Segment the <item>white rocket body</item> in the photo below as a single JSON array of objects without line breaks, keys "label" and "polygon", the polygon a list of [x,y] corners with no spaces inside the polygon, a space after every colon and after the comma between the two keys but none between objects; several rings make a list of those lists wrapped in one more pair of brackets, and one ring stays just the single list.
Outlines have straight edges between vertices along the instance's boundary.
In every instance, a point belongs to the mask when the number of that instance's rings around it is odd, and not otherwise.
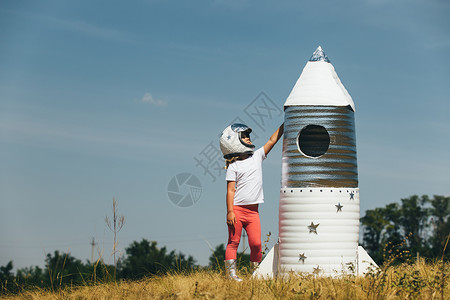
[{"label": "white rocket body", "polygon": [[305,67],[284,105],[285,111],[282,164],[282,172],[279,211],[279,240],[277,245],[265,259],[255,274],[261,276],[269,276],[291,272],[314,273],[324,275],[334,275],[346,273],[362,273],[373,261],[362,248],[358,247],[359,233],[359,219],[360,211],[354,115],[355,107],[351,97],[342,84],[332,65],[319,46]]}]

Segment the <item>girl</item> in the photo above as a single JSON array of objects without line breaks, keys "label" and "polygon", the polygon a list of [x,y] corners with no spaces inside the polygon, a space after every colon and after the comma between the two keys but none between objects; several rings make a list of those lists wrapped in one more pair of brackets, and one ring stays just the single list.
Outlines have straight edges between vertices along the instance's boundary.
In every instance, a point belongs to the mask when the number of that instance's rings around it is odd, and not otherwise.
[{"label": "girl", "polygon": [[258,208],[259,203],[263,203],[264,199],[262,183],[262,162],[283,134],[284,128],[283,124],[279,127],[264,146],[255,151],[255,147],[252,143],[250,138],[251,128],[243,124],[232,124],[225,129],[220,139],[220,144],[222,152],[226,161],[226,170],[227,192],[226,199],[227,209],[228,241],[225,256],[225,265],[229,277],[237,281],[243,281],[236,275],[236,258],[242,230],[243,228],[247,231],[248,240],[251,252],[250,257],[251,268],[255,270],[262,258],[261,245],[261,229]]}]

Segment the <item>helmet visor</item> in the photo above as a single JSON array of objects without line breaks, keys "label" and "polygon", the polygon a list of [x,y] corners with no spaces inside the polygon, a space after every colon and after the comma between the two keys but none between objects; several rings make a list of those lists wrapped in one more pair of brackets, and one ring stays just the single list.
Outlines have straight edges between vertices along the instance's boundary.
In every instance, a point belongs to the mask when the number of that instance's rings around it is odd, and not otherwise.
[{"label": "helmet visor", "polygon": [[239,123],[236,123],[231,125],[231,129],[235,132],[239,133],[240,132],[248,131],[250,133],[252,131],[247,125]]}]

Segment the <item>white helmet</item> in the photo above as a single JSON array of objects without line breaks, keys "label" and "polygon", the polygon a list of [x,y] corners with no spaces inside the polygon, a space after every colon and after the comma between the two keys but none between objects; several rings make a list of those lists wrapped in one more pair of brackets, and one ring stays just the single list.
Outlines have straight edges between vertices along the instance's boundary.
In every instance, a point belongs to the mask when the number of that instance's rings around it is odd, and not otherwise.
[{"label": "white helmet", "polygon": [[244,154],[253,154],[255,146],[251,144],[245,143],[240,136],[244,133],[250,134],[253,130],[246,125],[238,123],[236,123],[227,127],[223,132],[220,138],[220,147],[225,159],[227,159],[237,155]]}]

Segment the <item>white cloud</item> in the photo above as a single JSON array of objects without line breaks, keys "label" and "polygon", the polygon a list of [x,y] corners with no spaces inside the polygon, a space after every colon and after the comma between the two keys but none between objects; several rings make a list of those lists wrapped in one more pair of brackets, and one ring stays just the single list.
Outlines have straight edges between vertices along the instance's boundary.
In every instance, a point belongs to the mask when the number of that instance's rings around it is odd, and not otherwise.
[{"label": "white cloud", "polygon": [[70,20],[57,18],[50,16],[45,15],[14,10],[1,10],[4,12],[11,14],[28,18],[32,18],[40,21],[54,27],[54,28],[76,32],[80,34],[85,35],[106,39],[119,41],[124,42],[129,42],[133,41],[130,39],[131,33],[123,31],[99,26],[89,22],[82,20]]},{"label": "white cloud", "polygon": [[250,4],[248,0],[215,0],[214,3],[216,5],[229,8],[230,9],[240,10],[248,8]]},{"label": "white cloud", "polygon": [[141,100],[144,103],[148,103],[152,105],[160,107],[163,106],[167,106],[167,102],[162,100],[156,99],[154,99],[152,95],[149,93],[145,93]]},{"label": "white cloud", "polygon": [[[0,115],[0,141],[5,145],[11,146],[18,145],[24,145],[28,147],[41,147],[59,150],[69,149],[81,153],[92,153],[102,155],[106,154],[120,157],[141,154],[144,158],[149,152],[162,154],[171,153],[179,147],[179,140],[187,136],[186,132],[173,131],[169,128],[157,128],[135,124],[129,127],[121,125],[115,127],[107,126],[106,128],[91,121],[81,124],[68,116],[63,124],[56,120],[47,120],[37,119],[27,115],[15,114]],[[198,143],[186,140],[183,144],[183,150],[198,151]],[[0,150],[0,161],[6,152]]]},{"label": "white cloud", "polygon": [[45,17],[50,21],[60,27],[63,27],[69,30],[75,31],[80,33],[101,38],[120,41],[124,41],[129,42],[129,34],[118,30],[102,27],[80,20],[66,20],[54,18]]}]

